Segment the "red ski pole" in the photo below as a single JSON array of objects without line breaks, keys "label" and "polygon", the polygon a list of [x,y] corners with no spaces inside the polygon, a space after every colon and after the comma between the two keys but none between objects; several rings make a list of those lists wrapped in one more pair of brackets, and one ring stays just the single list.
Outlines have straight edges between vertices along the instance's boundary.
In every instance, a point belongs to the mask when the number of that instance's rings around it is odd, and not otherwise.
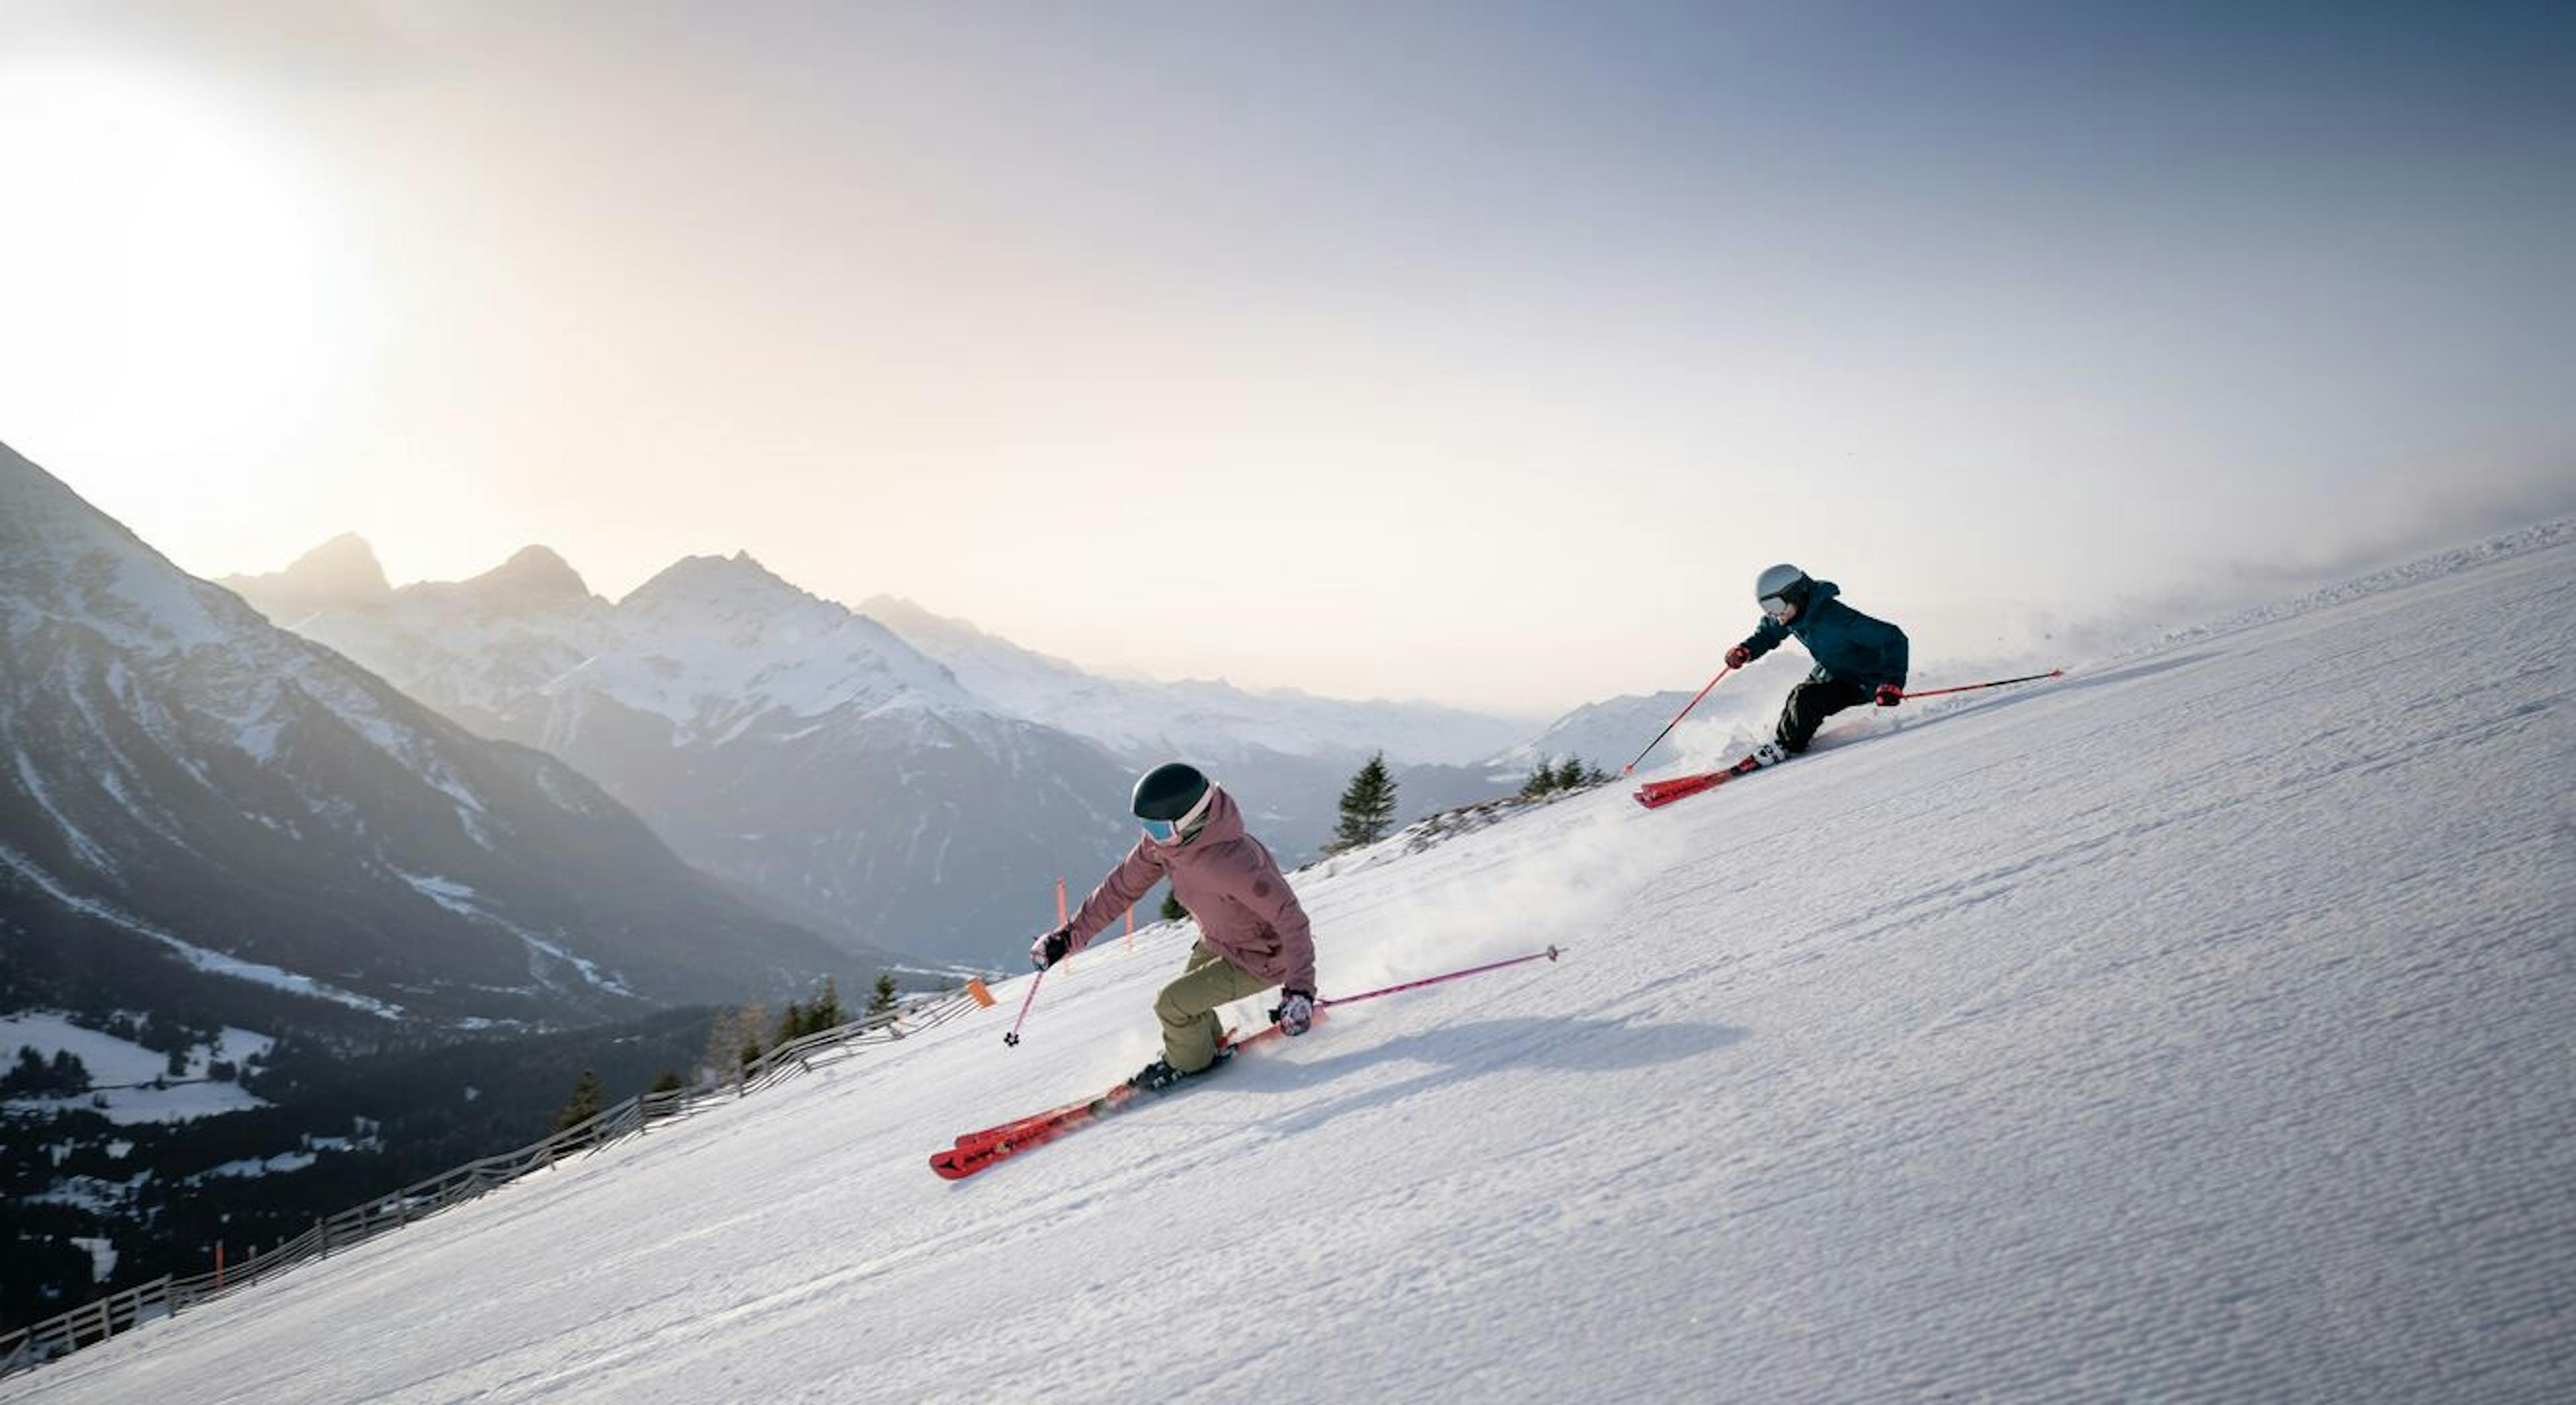
[{"label": "red ski pole", "polygon": [[1004,1041],[1007,1046],[1017,1046],[1020,1042],[1020,1029],[1025,1020],[1034,1001],[1034,997],[1043,981],[1046,970],[1042,968],[1033,980],[1024,1001],[1023,1006],[1010,1031],[1006,1033]]},{"label": "red ski pole", "polygon": [[1660,743],[1669,732],[1731,671],[1731,667],[1723,667],[1710,681],[1665,727],[1639,754],[1637,758],[1623,767],[1622,776],[1632,773],[1636,764],[1642,762],[1655,745]]},{"label": "red ski pole", "polygon": [[1556,961],[1562,949],[1552,945],[1543,951],[1354,995],[1315,1001],[1319,1008],[1344,1005],[1440,983],[1541,959]]},{"label": "red ski pole", "polygon": [[[1024,1023],[1048,968],[1041,968],[1032,983],[1013,1027],[1005,1036],[1005,1046],[1017,1046],[1020,1042],[1020,1029]],[[1055,888],[1060,928],[1068,922],[1066,879],[1060,876]]]},{"label": "red ski pole", "polygon": [[1930,697],[2062,677],[2063,669],[2055,669],[2046,673],[1932,690],[1903,692],[1902,696],[1908,700]]}]

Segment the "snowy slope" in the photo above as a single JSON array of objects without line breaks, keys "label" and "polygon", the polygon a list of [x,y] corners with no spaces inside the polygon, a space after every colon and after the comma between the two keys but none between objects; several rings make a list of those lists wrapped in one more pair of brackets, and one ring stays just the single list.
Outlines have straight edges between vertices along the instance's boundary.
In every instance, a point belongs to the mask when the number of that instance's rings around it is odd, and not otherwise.
[{"label": "snowy slope", "polygon": [[2576,926],[2575,536],[2561,523],[2511,555],[2200,637],[2044,688],[1956,703],[1657,813],[1597,790],[1402,859],[1374,851],[1301,876],[1331,994],[1563,942],[1567,958],[1338,1011],[1316,1036],[1247,1058],[1208,1083],[955,1186],[931,1178],[922,1158],[957,1130],[1104,1085],[1148,1056],[1151,994],[1180,959],[1176,933],[1098,949],[1046,983],[1021,1048],[1000,1044],[1022,986],[998,1009],[541,1177],[246,1294],[0,1385],[0,1400],[125,1401],[180,1388],[199,1400],[1708,1400],[2565,1400],[2576,1363],[2576,996],[2567,943]]}]

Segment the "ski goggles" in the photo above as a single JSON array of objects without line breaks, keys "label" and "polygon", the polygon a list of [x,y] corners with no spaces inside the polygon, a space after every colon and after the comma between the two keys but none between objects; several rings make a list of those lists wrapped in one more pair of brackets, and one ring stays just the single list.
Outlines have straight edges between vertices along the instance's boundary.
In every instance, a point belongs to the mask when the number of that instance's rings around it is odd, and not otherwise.
[{"label": "ski goggles", "polygon": [[1215,792],[1215,787],[1211,785],[1190,810],[1177,820],[1140,819],[1145,836],[1158,843],[1171,844],[1197,832],[1203,826]]},{"label": "ski goggles", "polygon": [[1794,609],[1790,602],[1780,595],[1762,597],[1758,602],[1760,608],[1767,617],[1776,622],[1785,622]]}]

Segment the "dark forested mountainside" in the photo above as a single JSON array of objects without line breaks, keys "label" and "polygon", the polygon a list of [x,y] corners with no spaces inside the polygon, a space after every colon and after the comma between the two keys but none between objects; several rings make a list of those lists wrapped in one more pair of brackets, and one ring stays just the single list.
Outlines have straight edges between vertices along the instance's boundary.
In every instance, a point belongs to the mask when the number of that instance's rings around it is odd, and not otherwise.
[{"label": "dark forested mountainside", "polygon": [[[485,1157],[545,1138],[584,1069],[592,1070],[611,1103],[642,1093],[668,1073],[688,1078],[698,1069],[717,1010],[695,1006],[572,1032],[401,1047],[350,1060],[321,1041],[283,1041],[245,1077],[244,1086],[275,1105],[178,1122],[118,1124],[79,1102],[39,1113],[19,1103],[0,1142],[0,1331],[19,1326],[164,1273],[203,1273],[220,1241],[232,1263],[292,1238],[325,1217]],[[105,1245],[115,1256],[112,1273],[94,1278],[98,1257],[74,1240]]]}]

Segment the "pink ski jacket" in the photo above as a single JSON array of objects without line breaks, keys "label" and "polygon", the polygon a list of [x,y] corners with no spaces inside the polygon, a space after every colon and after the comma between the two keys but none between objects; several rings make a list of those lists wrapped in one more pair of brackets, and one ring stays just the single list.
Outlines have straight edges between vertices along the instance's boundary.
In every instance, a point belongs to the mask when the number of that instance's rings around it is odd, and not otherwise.
[{"label": "pink ski jacket", "polygon": [[1086,898],[1070,921],[1071,950],[1078,951],[1168,875],[1178,900],[1198,922],[1205,944],[1237,967],[1283,986],[1315,991],[1315,957],[1309,920],[1267,848],[1246,832],[1241,812],[1221,786],[1214,791],[1206,824],[1186,844],[1168,845],[1142,836],[1113,872]]}]

